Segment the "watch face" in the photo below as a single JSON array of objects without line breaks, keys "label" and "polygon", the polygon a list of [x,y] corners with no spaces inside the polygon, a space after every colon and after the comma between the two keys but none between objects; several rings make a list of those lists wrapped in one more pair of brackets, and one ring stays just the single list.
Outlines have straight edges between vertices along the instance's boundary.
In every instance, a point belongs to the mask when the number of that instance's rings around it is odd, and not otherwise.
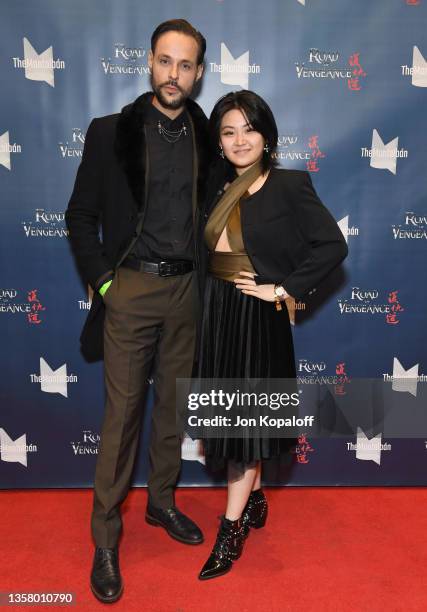
[{"label": "watch face", "polygon": [[275,294],[278,296],[283,296],[285,292],[283,286],[278,285],[275,289]]}]

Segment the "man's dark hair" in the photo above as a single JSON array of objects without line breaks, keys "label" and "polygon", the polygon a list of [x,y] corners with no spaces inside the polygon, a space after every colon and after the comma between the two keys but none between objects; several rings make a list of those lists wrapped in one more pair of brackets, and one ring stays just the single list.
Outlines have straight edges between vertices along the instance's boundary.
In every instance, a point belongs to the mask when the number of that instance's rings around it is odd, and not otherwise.
[{"label": "man's dark hair", "polygon": [[[248,90],[243,90],[229,93],[219,99],[215,105],[210,116],[209,125],[209,131],[212,148],[217,151],[220,138],[221,121],[225,114],[231,110],[236,109],[240,110],[243,114],[252,128],[263,136],[269,149],[269,152],[263,151],[262,163],[263,171],[265,172],[277,164],[274,154],[277,148],[278,132],[277,126],[272,111],[266,102],[259,96],[253,92]],[[227,165],[232,165],[226,159]]]},{"label": "man's dark hair", "polygon": [[171,31],[179,32],[190,36],[196,40],[199,49],[197,63],[199,65],[203,63],[206,49],[206,41],[202,34],[197,30],[187,21],[183,19],[172,19],[164,22],[157,26],[151,37],[151,49],[154,54],[157,41],[161,35]]}]

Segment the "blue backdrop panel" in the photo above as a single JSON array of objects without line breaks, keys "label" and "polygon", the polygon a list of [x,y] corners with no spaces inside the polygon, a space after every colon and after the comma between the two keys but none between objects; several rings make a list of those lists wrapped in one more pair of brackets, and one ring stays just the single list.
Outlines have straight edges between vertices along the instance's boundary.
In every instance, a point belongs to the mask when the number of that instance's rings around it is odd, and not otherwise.
[{"label": "blue backdrop panel", "polygon": [[[78,276],[68,245],[64,216],[84,144],[85,130],[93,117],[117,112],[149,87],[147,60],[151,33],[158,22],[175,17],[186,18],[205,34],[208,44],[205,73],[197,100],[208,115],[220,95],[241,88],[251,88],[268,100],[279,125],[278,161],[285,167],[309,170],[319,195],[335,217],[348,241],[349,255],[344,264],[317,292],[310,304],[300,303],[294,333],[299,377],[386,377],[410,371],[422,381],[425,364],[425,308],[427,292],[424,276],[427,226],[425,115],[427,89],[427,0],[385,0],[375,3],[346,0],[200,0],[159,0],[153,4],[132,0],[113,1],[17,0],[2,4],[0,26],[0,190],[1,258],[0,303],[1,346],[0,361],[0,487],[68,487],[92,485],[104,400],[102,364],[87,365],[80,355],[78,337],[89,307],[90,293]],[[267,482],[296,485],[317,484],[426,484],[426,440],[381,439],[381,446],[371,449],[363,431],[348,440],[301,439],[292,456],[282,464],[266,465]],[[203,485],[215,482],[204,468],[196,443],[184,442],[181,484]],[[145,484],[151,402],[149,397],[134,482]]]}]

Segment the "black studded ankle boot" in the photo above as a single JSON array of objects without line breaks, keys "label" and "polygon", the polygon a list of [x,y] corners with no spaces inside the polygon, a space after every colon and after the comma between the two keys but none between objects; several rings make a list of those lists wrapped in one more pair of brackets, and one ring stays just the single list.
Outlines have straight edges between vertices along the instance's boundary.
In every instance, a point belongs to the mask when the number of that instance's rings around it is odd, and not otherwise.
[{"label": "black studded ankle boot", "polygon": [[242,514],[242,528],[246,538],[249,533],[251,527],[257,529],[261,528],[265,525],[268,513],[268,505],[264,494],[261,489],[254,491],[252,491]]},{"label": "black studded ankle boot", "polygon": [[199,579],[204,580],[216,577],[227,573],[232,567],[232,561],[237,560],[241,555],[245,537],[242,527],[242,522],[241,518],[234,521],[221,517],[221,522],[216,541],[210,556],[199,574]]}]

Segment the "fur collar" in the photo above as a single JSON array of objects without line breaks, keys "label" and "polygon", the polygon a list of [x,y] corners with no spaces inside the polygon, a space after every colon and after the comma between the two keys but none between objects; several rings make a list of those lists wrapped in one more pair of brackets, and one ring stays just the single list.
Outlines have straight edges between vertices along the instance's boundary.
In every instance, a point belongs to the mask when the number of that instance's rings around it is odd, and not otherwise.
[{"label": "fur collar", "polygon": [[[144,202],[145,182],[145,149],[144,118],[153,96],[153,92],[146,92],[130,104],[123,108],[118,120],[115,141],[115,150],[117,157],[125,172],[132,193],[138,207],[141,208]],[[200,205],[204,197],[209,160],[209,153],[207,119],[200,107],[192,99],[187,99],[186,105],[194,124],[197,151],[199,163],[198,182],[197,188],[198,192],[198,204]]]}]

